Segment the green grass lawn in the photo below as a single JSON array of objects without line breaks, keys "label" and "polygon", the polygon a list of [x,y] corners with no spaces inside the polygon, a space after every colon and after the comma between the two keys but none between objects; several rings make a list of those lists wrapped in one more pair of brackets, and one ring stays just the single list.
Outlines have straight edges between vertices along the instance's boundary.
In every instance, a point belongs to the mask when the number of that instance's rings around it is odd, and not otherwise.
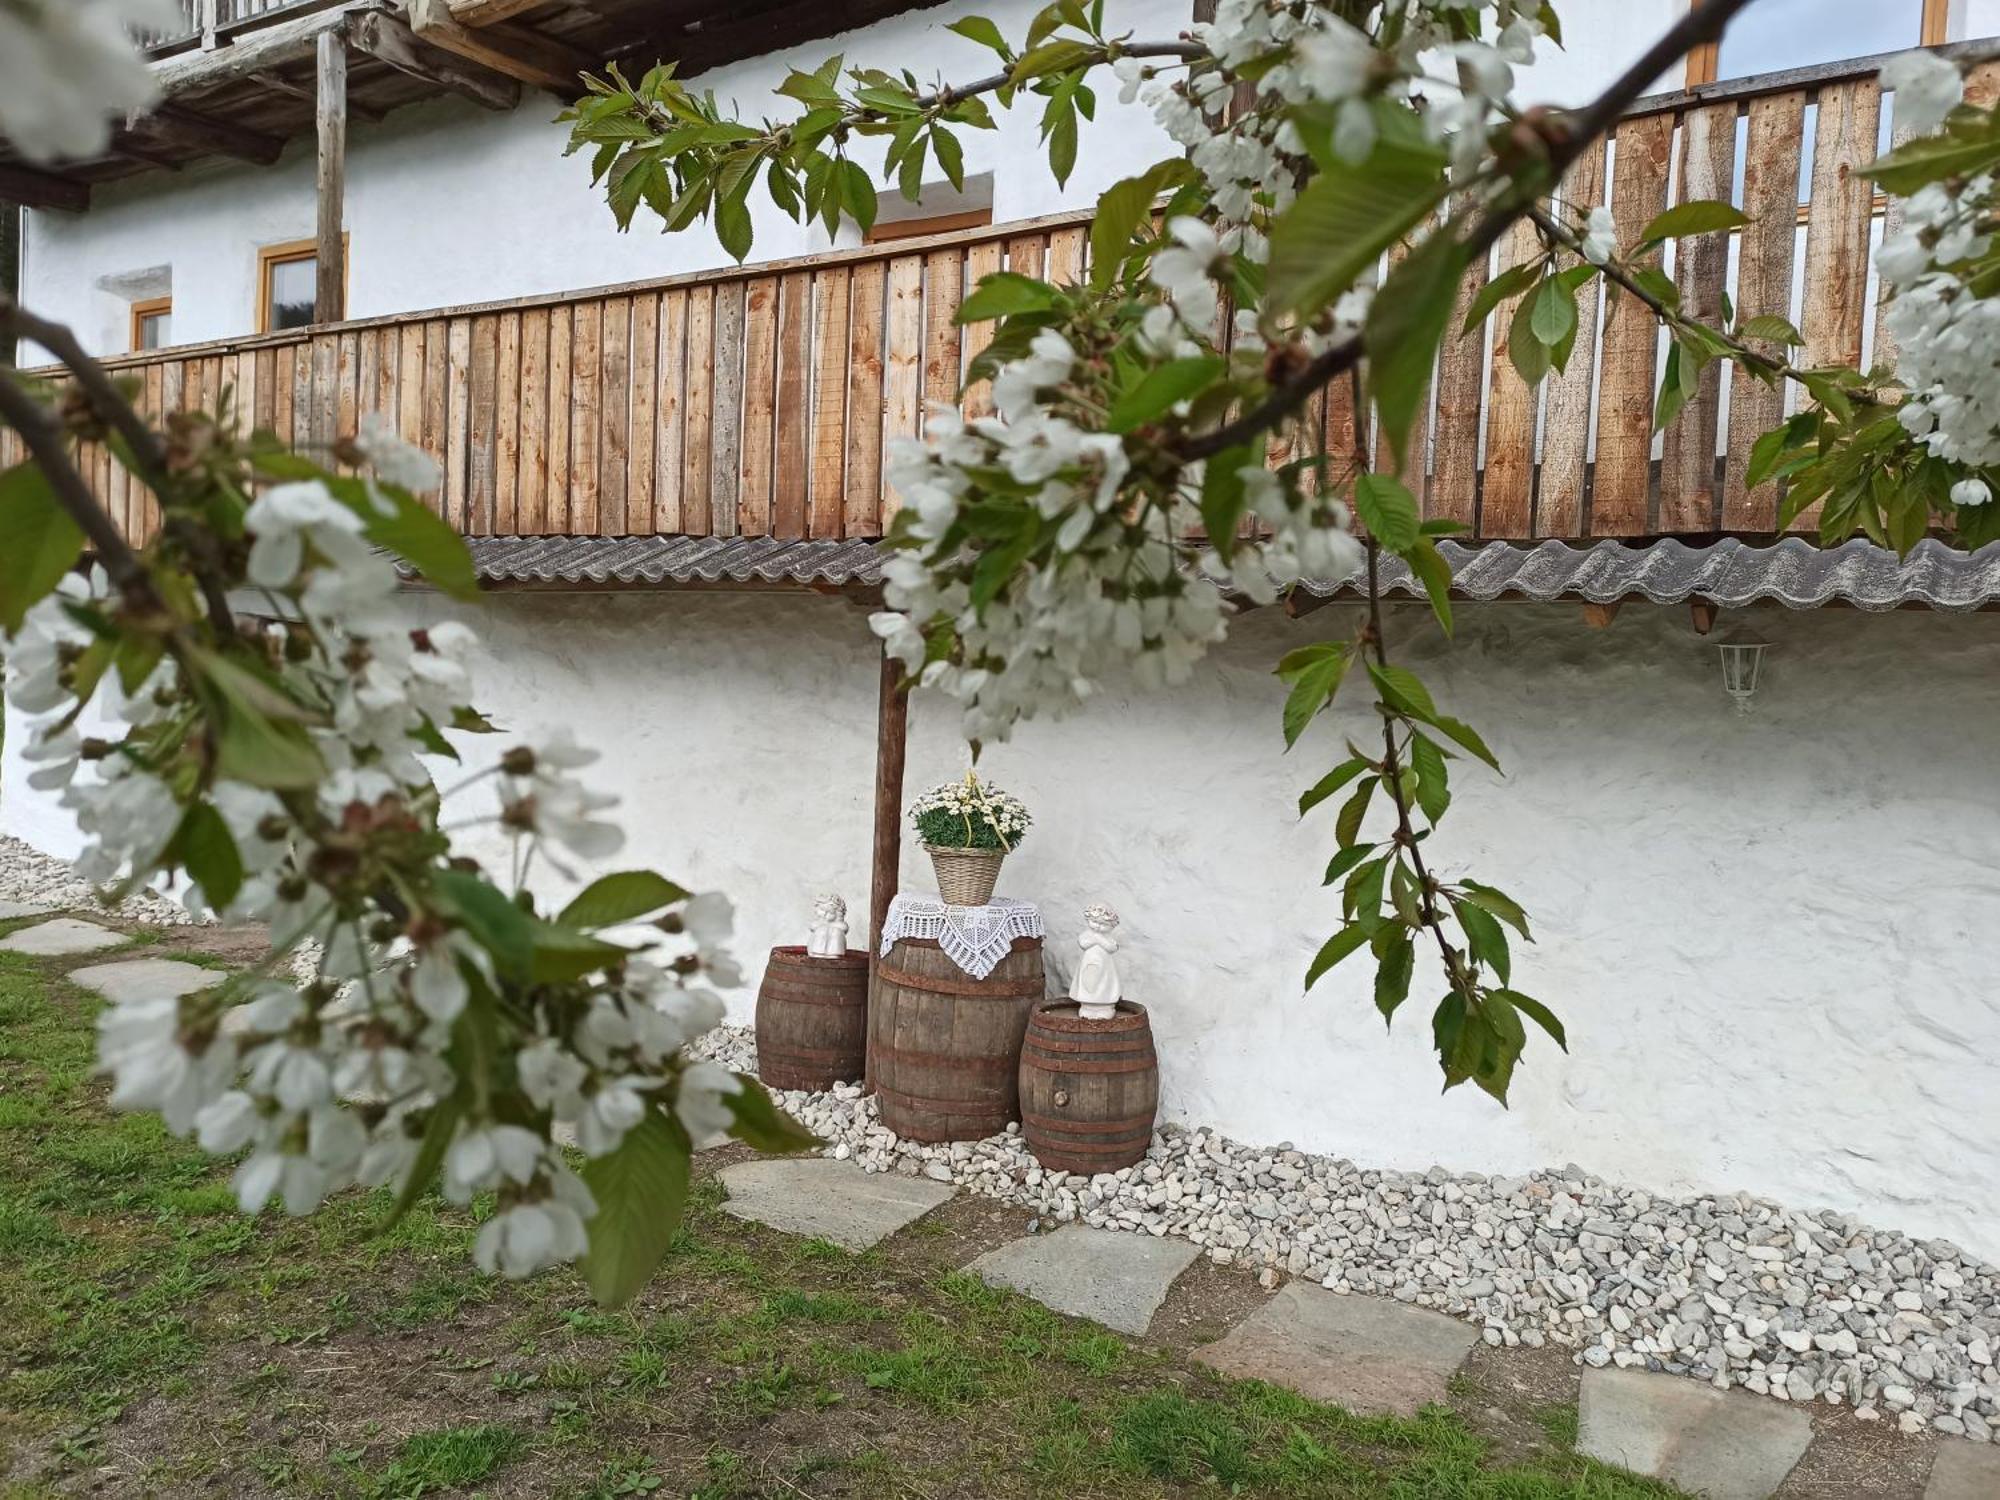
[{"label": "green grass lawn", "polygon": [[1465,1380],[1462,1398],[1411,1421],[1360,1418],[1254,1383],[1228,1383],[1190,1366],[1173,1340],[1133,1341],[993,1290],[959,1272],[967,1234],[992,1233],[1002,1211],[965,1198],[876,1251],[858,1255],[740,1223],[716,1210],[720,1190],[702,1178],[691,1217],[658,1281],[631,1310],[601,1314],[569,1273],[511,1286],[480,1277],[466,1254],[476,1218],[429,1199],[388,1235],[376,1232],[385,1199],[354,1194],[307,1221],[238,1215],[221,1168],[144,1116],[110,1115],[92,1073],[92,1002],[49,964],[0,954],[0,1494],[420,1496],[976,1497],[1241,1495],[1610,1500],[1670,1494],[1573,1456],[1574,1409],[1559,1403],[1523,1411],[1507,1437],[1480,1434],[1505,1398]]}]

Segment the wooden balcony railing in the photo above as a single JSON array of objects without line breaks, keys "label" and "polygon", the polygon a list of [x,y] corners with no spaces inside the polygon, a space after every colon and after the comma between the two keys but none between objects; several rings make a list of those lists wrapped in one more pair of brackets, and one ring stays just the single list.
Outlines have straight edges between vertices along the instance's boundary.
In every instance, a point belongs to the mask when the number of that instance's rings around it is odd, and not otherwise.
[{"label": "wooden balcony railing", "polygon": [[[985,333],[950,321],[965,288],[1002,266],[1070,280],[1084,271],[1088,216],[1080,214],[610,288],[332,325],[114,359],[152,413],[215,405],[229,389],[237,413],[297,444],[325,445],[380,409],[443,463],[442,512],[469,534],[685,534],[862,537],[880,535],[897,502],[883,475],[886,442],[918,431],[926,402],[955,401],[964,364]],[[1439,360],[1411,481],[1430,516],[1457,518],[1492,539],[1774,532],[1777,490],[1743,484],[1752,440],[1782,417],[1786,395],[1710,368],[1677,424],[1662,437],[1651,430],[1660,338],[1642,306],[1618,292],[1586,307],[1570,368],[1531,391],[1508,362],[1504,304],[1480,334],[1448,341]],[[1581,206],[1608,200],[1627,240],[1672,200],[1730,197],[1755,219],[1739,234],[1689,243],[1669,266],[1686,308],[1714,317],[1726,289],[1742,319],[1769,312],[1792,317],[1805,337],[1802,363],[1856,365],[1887,354],[1874,309],[1870,257],[1883,213],[1856,169],[1878,151],[1877,61],[1715,86],[1646,103],[1621,123],[1609,148],[1576,165],[1566,189]],[[86,455],[101,491],[136,536],[152,519],[106,454]],[[1353,413],[1342,389],[1312,407],[1333,452],[1351,445]],[[1992,68],[1974,75],[1974,97],[1994,97]],[[1531,243],[1519,234],[1495,253],[1496,267]],[[1467,276],[1463,306],[1489,267]]]}]

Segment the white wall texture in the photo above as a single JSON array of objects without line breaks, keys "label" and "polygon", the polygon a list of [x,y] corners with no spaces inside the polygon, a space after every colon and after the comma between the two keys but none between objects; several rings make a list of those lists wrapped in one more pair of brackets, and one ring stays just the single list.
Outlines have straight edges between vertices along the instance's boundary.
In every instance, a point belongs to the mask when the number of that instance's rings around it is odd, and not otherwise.
[{"label": "white wall texture", "polygon": [[[2000,998],[1991,978],[2000,911],[2000,808],[1991,796],[1992,746],[2000,740],[2000,634],[1992,617],[1759,610],[1746,622],[1773,641],[1752,716],[1738,718],[1722,692],[1716,654],[1679,611],[1632,605],[1605,631],[1587,629],[1574,607],[1467,605],[1453,646],[1413,608],[1395,612],[1392,642],[1446,703],[1484,730],[1510,774],[1504,782],[1467,765],[1435,854],[1445,870],[1499,883],[1527,905],[1541,941],[1517,952],[1518,982],[1565,1018],[1572,1054],[1535,1039],[1506,1112],[1468,1087],[1439,1098],[1423,983],[1389,1034],[1375,1015],[1358,961],[1302,995],[1302,972],[1338,912],[1317,878],[1332,848],[1330,809],[1300,826],[1294,799],[1368,719],[1353,707],[1282,755],[1273,659],[1292,644],[1352,628],[1344,607],[1295,625],[1273,610],[1251,615],[1189,688],[1160,696],[1116,694],[987,752],[983,770],[1028,801],[1037,822],[1000,889],[1042,904],[1065,978],[1084,905],[1105,900],[1124,916],[1126,991],[1153,1011],[1170,1119],[1388,1166],[1515,1172],[1568,1162],[1652,1190],[1747,1189],[1799,1207],[1831,1206],[2000,1256],[1991,1185],[2000,1173]],[[508,730],[528,735],[565,723],[606,752],[595,782],[622,795],[632,844],[612,868],[645,864],[738,901],[740,950],[754,983],[769,945],[802,939],[814,893],[840,890],[858,917],[867,903],[876,665],[862,610],[836,601],[776,596],[498,596],[472,616],[485,641],[479,700]],[[966,765],[947,702],[918,695],[905,800]],[[64,816],[24,787],[10,723],[0,824],[58,853],[75,847]],[[904,885],[934,890],[921,850],[906,849]],[[750,1019],[754,989],[732,996],[733,1018]],[[426,619],[449,606],[422,596],[411,610]],[[468,738],[469,758],[504,742]]]},{"label": "white wall texture", "polygon": [[[554,99],[535,93],[504,116],[448,96],[350,127],[346,221],[350,239],[350,313],[361,317],[576,289],[724,265],[728,260],[706,226],[676,236],[659,235],[642,215],[629,235],[619,235],[581,157],[566,158]],[[257,247],[312,236],[314,224],[313,150],[306,139],[271,168],[212,165],[99,188],[86,215],[29,212],[22,282],[27,303],[76,327],[92,353],[127,349],[132,277],[166,270],[174,299],[174,338],[189,343],[253,332]],[[1098,121],[1084,132],[1077,168],[1066,188],[1057,188],[1038,140],[1039,101],[997,114],[998,130],[965,132],[965,172],[992,172],[996,223],[1089,205],[1107,185],[1168,153],[1170,144],[1140,105],[1120,106],[1108,74],[1099,86]],[[1037,0],[954,1],[829,39],[714,70],[695,81],[755,117],[793,107],[770,93],[792,65],[814,66],[839,51],[852,63],[962,78],[990,72],[993,54],[945,29],[960,14],[989,14],[1009,36],[1022,36]],[[1568,8],[1568,49],[1539,64],[1525,90],[1530,97],[1573,103],[1593,90],[1672,19],[1681,0],[1591,0]],[[804,253],[827,246],[824,228],[796,225],[760,192],[753,195],[757,260]],[[1189,0],[1113,0],[1108,25],[1148,38],[1175,35],[1190,22]],[[878,166],[880,146],[869,142],[858,158]]]}]

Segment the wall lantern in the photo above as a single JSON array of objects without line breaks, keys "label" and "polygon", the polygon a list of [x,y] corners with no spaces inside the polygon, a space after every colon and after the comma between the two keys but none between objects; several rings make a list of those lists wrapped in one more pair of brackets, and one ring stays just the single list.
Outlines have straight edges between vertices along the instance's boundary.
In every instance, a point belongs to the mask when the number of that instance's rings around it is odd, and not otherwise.
[{"label": "wall lantern", "polygon": [[1757,685],[1762,659],[1769,643],[1753,635],[1739,635],[1726,642],[1718,643],[1725,690],[1734,702],[1739,715],[1751,712],[1751,701]]}]

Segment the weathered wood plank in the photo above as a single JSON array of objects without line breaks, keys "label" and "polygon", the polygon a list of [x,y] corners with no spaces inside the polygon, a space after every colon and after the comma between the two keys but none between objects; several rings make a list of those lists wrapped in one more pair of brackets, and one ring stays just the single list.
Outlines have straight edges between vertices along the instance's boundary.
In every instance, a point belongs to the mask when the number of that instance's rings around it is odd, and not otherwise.
[{"label": "weathered wood plank", "polygon": [[[1479,508],[1478,533],[1482,537],[1521,538],[1532,531],[1532,494],[1538,389],[1528,386],[1512,364],[1510,328],[1521,298],[1513,297],[1498,304],[1491,318],[1492,344],[1485,439],[1485,468]],[[1533,259],[1540,253],[1540,239],[1531,221],[1518,221],[1498,246],[1499,272]]]},{"label": "weathered wood plank", "polygon": [[467,480],[465,509],[459,525],[469,535],[491,534],[496,506],[496,408],[498,397],[498,319],[489,315],[472,319],[467,387],[466,462]]},{"label": "weathered wood plank", "polygon": [[[1706,532],[1715,528],[1720,502],[1716,463],[1722,375],[1722,362],[1713,360],[1702,369],[1698,390],[1665,434],[1660,484],[1659,529],[1669,532]],[[1682,122],[1678,202],[1731,199],[1737,131],[1737,105],[1727,103],[1685,113]],[[1677,240],[1675,278],[1683,312],[1705,323],[1721,325],[1731,235],[1709,234]]]},{"label": "weathered wood plank", "polygon": [[631,299],[622,297],[605,300],[600,326],[600,436],[597,465],[598,523],[594,530],[601,535],[627,535],[627,516],[631,386]]},{"label": "weathered wood plank", "polygon": [[[888,266],[885,359],[885,444],[899,438],[915,437],[920,431],[923,382],[923,356],[924,264],[922,256],[909,255],[893,258]],[[884,524],[900,507],[900,500],[885,482],[882,511]]]},{"label": "weathered wood plank", "polygon": [[780,279],[777,342],[777,423],[775,435],[772,520],[773,535],[798,539],[807,535],[808,467],[812,433],[810,400],[812,365],[811,332],[812,279],[809,272],[792,272]]},{"label": "weathered wood plank", "polygon": [[[1606,286],[1595,469],[1589,525],[1592,535],[1630,536],[1647,531],[1657,327],[1651,311],[1633,295]],[[1624,245],[1632,246],[1640,232],[1666,205],[1674,122],[1670,114],[1626,120],[1616,131],[1611,208]],[[1658,264],[1657,252],[1642,263]]]},{"label": "weathered wood plank", "polygon": [[776,411],[778,284],[776,277],[756,277],[747,281],[743,352],[743,405],[738,498],[738,533],[742,535],[769,535],[772,527],[772,460]]},{"label": "weathered wood plank", "polygon": [[[350,438],[358,431],[360,378],[359,365],[359,334],[350,332],[338,335],[336,359],[337,389],[333,433],[334,441]],[[212,401],[214,393],[212,386],[209,394]]]},{"label": "weathered wood plank", "polygon": [[843,265],[813,276],[813,334],[815,357],[809,491],[809,532],[815,538],[836,538],[842,535],[844,486],[848,453],[847,403],[849,387],[849,354],[850,270]]},{"label": "weathered wood plank", "polygon": [[843,530],[847,537],[877,536],[883,533],[882,474],[885,413],[884,325],[886,313],[886,266],[880,261],[853,266],[850,288],[848,338],[848,395],[846,429],[847,465]]},{"label": "weathered wood plank", "polygon": [[678,531],[692,535],[709,535],[713,510],[712,495],[714,376],[714,288],[705,284],[688,290],[685,368],[683,474],[678,511]]},{"label": "weathered wood plank", "polygon": [[523,535],[539,535],[546,527],[548,484],[550,394],[548,369],[550,314],[547,309],[529,309],[522,314],[520,338],[520,389],[516,531]]},{"label": "weathered wood plank", "polygon": [[962,373],[962,331],[953,319],[963,296],[963,255],[955,249],[931,252],[925,259],[925,312],[923,390],[924,412],[919,415],[920,432],[932,405],[957,407]]},{"label": "weathered wood plank", "polygon": [[656,424],[660,298],[652,294],[640,294],[632,298],[630,370],[630,425],[626,495],[625,532],[631,535],[646,535],[654,532]]},{"label": "weathered wood plank", "polygon": [[[1488,378],[1483,328],[1461,333],[1472,303],[1488,279],[1488,264],[1482,256],[1463,275],[1440,348],[1435,379],[1435,423],[1430,449],[1428,490],[1422,490],[1415,481],[1425,470],[1413,464],[1404,482],[1423,497],[1425,517],[1455,520],[1470,526],[1475,518],[1480,414]],[[1421,416],[1410,443],[1412,454],[1423,454]]]},{"label": "weathered wood plank", "polygon": [[[330,448],[338,433],[339,387],[339,339],[337,335],[314,335],[311,344],[312,351],[310,412],[311,422],[311,443],[322,450]],[[198,401],[200,372],[196,369],[188,389],[190,399]]]},{"label": "weathered wood plank", "polygon": [[520,458],[519,430],[521,407],[521,339],[525,314],[512,312],[496,316],[497,352],[494,398],[494,498],[492,530],[499,535],[518,534]]},{"label": "weathered wood plank", "polygon": [[570,437],[566,531],[582,535],[601,535],[599,499],[599,447],[602,395],[603,303],[592,301],[573,306],[570,357]]},{"label": "weathered wood plank", "polygon": [[1045,280],[1049,235],[1045,233],[1028,233],[1011,237],[1007,242],[1007,269],[1023,275]]},{"label": "weathered wood plank", "polygon": [[[1742,209],[1752,220],[1739,234],[1735,305],[1739,320],[1770,314],[1790,316],[1805,95],[1800,91],[1756,98],[1748,104]],[[1751,448],[1757,436],[1783,419],[1784,392],[1736,371],[1732,376],[1721,525],[1727,530],[1762,532],[1776,529],[1777,486],[1769,482],[1750,492],[1744,484]],[[1780,343],[1752,341],[1752,347],[1783,358],[1789,353]]]},{"label": "weathered wood plank", "polygon": [[1084,277],[1087,251],[1087,230],[1081,226],[1054,230],[1049,236],[1049,267],[1046,279],[1055,285],[1073,286],[1081,283]]},{"label": "weathered wood plank", "polygon": [[[449,389],[449,320],[433,319],[424,324],[422,445],[439,464],[441,475],[448,476],[452,459],[449,431],[450,408]],[[429,499],[433,508],[448,519],[447,478]]]},{"label": "weathered wood plank", "polygon": [[746,300],[745,286],[741,281],[716,287],[714,318],[714,371],[711,422],[710,502],[710,535],[737,536],[742,434]]},{"label": "weathered wood plank", "polygon": [[655,471],[653,525],[657,533],[674,533],[682,530],[682,498],[685,479],[685,407],[684,390],[688,352],[688,292],[673,289],[662,296],[660,309],[658,372],[656,407]]},{"label": "weathered wood plank", "polygon": [[[965,268],[965,283],[967,294],[976,289],[981,279],[1002,269],[1004,257],[1004,243],[997,240],[986,240],[968,247]],[[993,319],[965,325],[962,331],[964,357],[968,368],[991,342],[996,327]],[[969,385],[964,393],[963,408],[968,420],[993,414],[990,381],[980,380]]]},{"label": "weathered wood plank", "polygon": [[293,445],[310,444],[313,440],[315,402],[314,387],[315,348],[309,340],[301,340],[292,350]]},{"label": "weathered wood plank", "polygon": [[445,463],[445,517],[462,531],[468,529],[468,493],[470,480],[471,382],[472,322],[470,318],[451,318],[447,324]]},{"label": "weathered wood plank", "polygon": [[385,325],[373,331],[377,346],[377,381],[372,402],[366,409],[379,413],[393,422],[398,412],[401,356],[400,330],[392,325]]},{"label": "weathered wood plank", "polygon": [[574,328],[573,307],[565,305],[550,309],[547,366],[547,388],[546,487],[542,532],[561,535],[571,529],[572,472],[571,467],[571,400]]},{"label": "weathered wood plank", "polygon": [[420,443],[422,439],[424,400],[424,332],[422,323],[413,321],[395,330],[398,344],[396,402],[393,412],[400,437],[412,443]]},{"label": "weathered wood plank", "polygon": [[348,63],[346,38],[328,29],[316,37],[316,242],[315,323],[334,323],[346,318],[346,259],[343,227],[348,115]]},{"label": "weathered wood plank", "polygon": [[[1590,417],[1593,400],[1599,288],[1595,280],[1580,292],[1577,300],[1578,330],[1566,371],[1547,377],[1539,482],[1533,531],[1536,536],[1574,537],[1582,535],[1589,450]],[[1560,195],[1573,213],[1580,216],[1603,202],[1605,146],[1600,142],[1574,162],[1564,177]],[[1558,262],[1565,269],[1578,262],[1566,254]]]}]

